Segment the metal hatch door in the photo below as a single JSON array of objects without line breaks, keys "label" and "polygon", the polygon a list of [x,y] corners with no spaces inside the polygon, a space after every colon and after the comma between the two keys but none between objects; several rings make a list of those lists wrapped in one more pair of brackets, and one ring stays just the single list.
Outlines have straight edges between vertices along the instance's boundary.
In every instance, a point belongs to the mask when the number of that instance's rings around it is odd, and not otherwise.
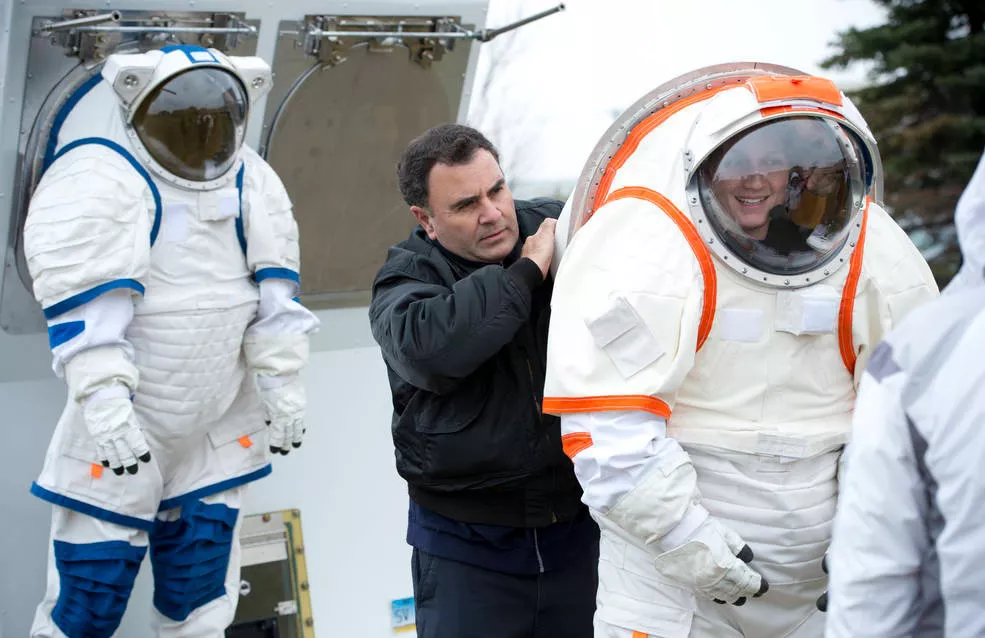
[{"label": "metal hatch door", "polygon": [[[409,141],[433,125],[456,121],[473,41],[465,40],[443,45],[390,37],[352,40],[332,38],[315,46],[296,47],[294,23],[283,22],[274,57],[275,86],[268,100],[261,151],[282,179],[292,199],[300,230],[302,293],[306,305],[320,307],[367,305],[372,281],[390,246],[406,237],[416,223],[398,192],[395,164]],[[328,18],[333,29],[410,28],[419,32],[449,18],[374,17]],[[327,19],[316,15],[305,20],[308,26]]]}]

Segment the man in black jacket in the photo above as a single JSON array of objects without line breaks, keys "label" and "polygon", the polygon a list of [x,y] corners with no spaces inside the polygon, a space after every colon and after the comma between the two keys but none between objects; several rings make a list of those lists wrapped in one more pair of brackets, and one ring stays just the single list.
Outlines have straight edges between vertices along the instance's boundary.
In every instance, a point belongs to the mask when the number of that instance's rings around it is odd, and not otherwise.
[{"label": "man in black jacket", "polygon": [[370,311],[372,330],[387,365],[394,406],[392,428],[398,473],[408,482],[410,498],[407,540],[414,547],[412,563],[418,637],[434,638],[591,638],[597,579],[598,530],[580,501],[581,492],[570,461],[562,452],[558,418],[541,413],[551,288],[548,270],[552,258],[554,228],[562,203],[547,199],[514,202],[499,165],[496,149],[479,131],[461,125],[442,125],[429,130],[409,144],[397,168],[401,192],[420,225],[407,240],[393,247],[375,280]]}]

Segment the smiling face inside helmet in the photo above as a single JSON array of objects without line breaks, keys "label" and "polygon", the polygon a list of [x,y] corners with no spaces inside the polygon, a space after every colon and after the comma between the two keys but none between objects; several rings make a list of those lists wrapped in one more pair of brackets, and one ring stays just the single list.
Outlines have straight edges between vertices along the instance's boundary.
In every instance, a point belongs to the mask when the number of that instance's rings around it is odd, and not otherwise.
[{"label": "smiling face inside helmet", "polygon": [[715,149],[697,170],[696,177],[702,208],[713,229],[735,257],[753,267],[769,274],[803,274],[821,266],[842,247],[849,236],[853,219],[860,212],[856,205],[864,196],[864,180],[854,135],[837,123],[827,119],[810,116],[798,116],[768,121],[741,132]]},{"label": "smiling face inside helmet", "polygon": [[247,108],[246,92],[240,81],[227,71],[212,67],[190,68],[170,78],[148,94],[134,113],[132,125],[140,140],[152,158],[166,170],[180,178],[197,182],[204,182],[221,177],[233,166],[244,137]]}]

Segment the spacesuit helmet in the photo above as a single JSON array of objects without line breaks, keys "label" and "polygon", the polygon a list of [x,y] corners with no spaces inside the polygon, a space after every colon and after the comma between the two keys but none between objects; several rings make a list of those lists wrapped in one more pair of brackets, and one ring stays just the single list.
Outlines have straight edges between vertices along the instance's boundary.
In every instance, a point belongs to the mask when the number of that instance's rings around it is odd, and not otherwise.
[{"label": "spacesuit helmet", "polygon": [[173,76],[153,89],[139,104],[132,119],[132,127],[149,154],[167,171],[181,178],[197,182],[209,181],[224,175],[234,164],[244,137],[247,108],[246,92],[239,79],[224,69],[212,67],[192,67]]},{"label": "spacesuit helmet", "polygon": [[824,267],[843,251],[858,223],[867,188],[863,152],[856,136],[835,119],[811,115],[793,115],[764,121],[738,131],[711,151],[693,173],[691,189],[697,189],[697,216],[707,222],[720,241],[715,253],[746,275],[751,267],[756,275],[802,276],[803,282],[810,282],[809,274]]},{"label": "spacesuit helmet", "polygon": [[186,188],[206,190],[217,187],[227,180],[237,162],[244,140],[249,108],[268,92],[272,84],[272,74],[268,64],[258,57],[227,56],[215,49],[189,45],[170,45],[160,49],[138,54],[115,54],[108,57],[101,73],[111,84],[124,110],[126,134],[130,139],[139,158],[161,178]]}]

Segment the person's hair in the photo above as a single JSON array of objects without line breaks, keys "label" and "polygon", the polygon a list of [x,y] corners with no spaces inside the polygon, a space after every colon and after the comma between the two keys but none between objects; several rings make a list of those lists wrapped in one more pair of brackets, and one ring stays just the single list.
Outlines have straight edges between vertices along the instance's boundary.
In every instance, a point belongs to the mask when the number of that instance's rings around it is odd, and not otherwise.
[{"label": "person's hair", "polygon": [[408,205],[428,208],[429,199],[428,180],[430,172],[436,163],[453,166],[465,164],[471,161],[478,150],[486,150],[499,162],[499,157],[496,148],[483,134],[474,128],[457,124],[443,124],[429,129],[409,143],[397,165],[398,184],[402,195]]}]

